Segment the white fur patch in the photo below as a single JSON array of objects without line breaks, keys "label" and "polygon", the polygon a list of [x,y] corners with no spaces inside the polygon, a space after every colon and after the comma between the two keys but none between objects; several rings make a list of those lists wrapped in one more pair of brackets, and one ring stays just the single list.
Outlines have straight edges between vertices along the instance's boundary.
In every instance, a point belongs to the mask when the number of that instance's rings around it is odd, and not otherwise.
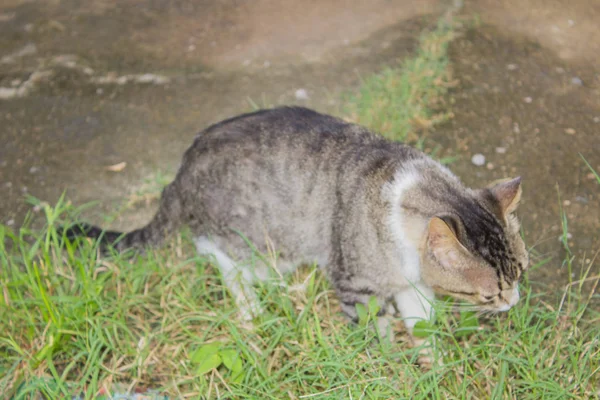
[{"label": "white fur patch", "polygon": [[196,248],[199,254],[213,256],[222,274],[224,280],[231,293],[234,297],[240,311],[241,316],[243,320],[250,321],[255,316],[261,313],[261,307],[252,286],[254,278],[251,268],[244,268],[244,266],[239,266],[213,241],[204,236],[201,236],[195,239]]},{"label": "white fur patch", "polygon": [[432,304],[434,300],[434,294],[431,288],[423,284],[416,284],[404,290],[395,295],[395,300],[398,310],[403,318],[404,324],[408,331],[412,334],[412,329],[419,320],[428,320],[432,318],[433,314]]},{"label": "white fur patch", "polygon": [[212,255],[222,272],[224,276],[229,275],[236,270],[235,266],[235,262],[220,249],[217,244],[210,240],[205,236],[201,236],[196,238],[194,242],[198,253],[204,255]]},{"label": "white fur patch", "polygon": [[393,182],[384,186],[382,195],[388,200],[391,206],[388,218],[388,226],[397,245],[402,260],[401,264],[402,274],[409,282],[416,283],[420,281],[420,259],[418,251],[415,244],[411,243],[406,234],[403,212],[401,207],[403,195],[412,187],[416,184],[419,178],[418,172],[412,168],[408,169],[402,169],[396,172]]}]

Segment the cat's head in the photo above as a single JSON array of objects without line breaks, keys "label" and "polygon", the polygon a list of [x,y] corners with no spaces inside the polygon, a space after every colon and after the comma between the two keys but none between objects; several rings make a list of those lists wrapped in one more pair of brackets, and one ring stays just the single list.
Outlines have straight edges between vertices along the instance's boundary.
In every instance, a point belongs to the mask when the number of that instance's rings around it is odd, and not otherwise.
[{"label": "cat's head", "polygon": [[422,276],[425,282],[438,292],[469,301],[482,309],[496,311],[507,311],[519,301],[518,281],[529,263],[527,250],[520,234],[520,223],[514,214],[521,196],[520,178],[498,182],[485,189],[470,192],[469,195],[452,200],[452,206],[449,213],[433,217],[429,222],[423,250]]}]

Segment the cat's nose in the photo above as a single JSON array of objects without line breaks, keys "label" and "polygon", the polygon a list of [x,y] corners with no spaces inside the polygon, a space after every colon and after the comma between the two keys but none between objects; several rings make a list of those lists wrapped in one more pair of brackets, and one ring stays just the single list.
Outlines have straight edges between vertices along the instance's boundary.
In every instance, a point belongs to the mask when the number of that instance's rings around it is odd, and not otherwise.
[{"label": "cat's nose", "polygon": [[498,311],[507,311],[515,305],[517,304],[520,298],[518,287],[518,285],[511,290],[510,294],[504,296],[505,300],[507,298],[508,300],[502,305],[498,308]]}]

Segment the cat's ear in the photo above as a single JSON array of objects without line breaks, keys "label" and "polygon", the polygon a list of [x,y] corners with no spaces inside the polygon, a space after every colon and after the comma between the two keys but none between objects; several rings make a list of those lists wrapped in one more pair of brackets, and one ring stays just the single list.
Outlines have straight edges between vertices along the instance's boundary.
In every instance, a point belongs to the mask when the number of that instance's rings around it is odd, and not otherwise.
[{"label": "cat's ear", "polygon": [[504,216],[511,214],[515,211],[521,198],[521,178],[518,177],[513,179],[507,179],[494,182],[488,188],[499,203],[501,209]]},{"label": "cat's ear", "polygon": [[441,217],[432,217],[428,225],[428,239],[427,241],[429,249],[440,264],[445,268],[450,269],[459,267],[463,264],[464,256],[468,251],[460,242],[457,237],[457,232],[458,222],[452,217],[445,216]]}]

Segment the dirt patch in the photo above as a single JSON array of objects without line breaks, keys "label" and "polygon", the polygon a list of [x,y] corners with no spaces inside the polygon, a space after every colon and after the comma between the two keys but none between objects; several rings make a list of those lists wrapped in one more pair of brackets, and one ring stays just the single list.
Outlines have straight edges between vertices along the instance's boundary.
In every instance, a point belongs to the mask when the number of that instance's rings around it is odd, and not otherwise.
[{"label": "dirt patch", "polygon": [[[585,260],[593,258],[595,249],[600,248],[600,186],[591,177],[579,154],[584,155],[593,167],[600,168],[600,144],[597,133],[600,128],[599,86],[593,81],[582,85],[576,80],[584,71],[568,64],[554,53],[523,36],[506,34],[489,25],[472,30],[451,45],[451,55],[455,76],[461,82],[452,95],[454,119],[435,133],[436,139],[451,149],[456,149],[464,155],[451,168],[469,184],[479,186],[500,178],[519,175],[523,177],[524,195],[520,212],[528,243],[545,255],[555,256],[551,264],[536,271],[536,277],[556,286],[562,286],[568,281],[566,268],[560,265],[563,255],[558,238],[561,233],[559,209],[564,208],[569,220],[570,240],[583,267],[590,266]],[[477,167],[470,161],[471,155],[482,153],[487,159],[485,166]]]}]

